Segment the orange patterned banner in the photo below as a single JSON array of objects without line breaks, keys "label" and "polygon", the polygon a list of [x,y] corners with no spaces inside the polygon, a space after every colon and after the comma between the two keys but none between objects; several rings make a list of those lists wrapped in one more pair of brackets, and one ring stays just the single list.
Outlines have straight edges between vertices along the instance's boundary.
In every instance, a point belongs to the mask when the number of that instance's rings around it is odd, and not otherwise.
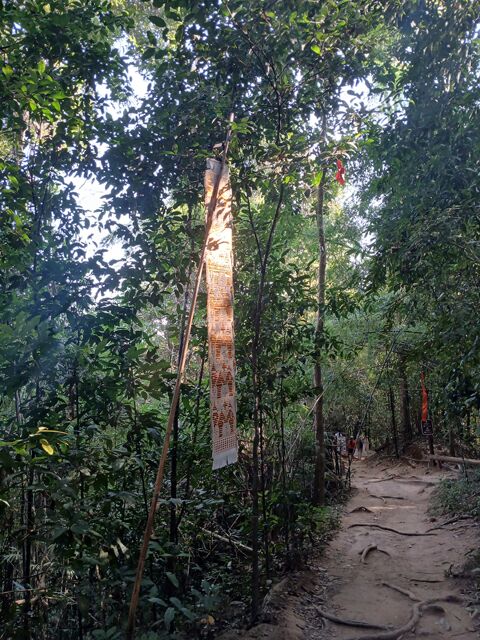
[{"label": "orange patterned banner", "polygon": [[[237,462],[238,457],[238,443],[236,421],[235,362],[234,349],[233,294],[233,273],[231,193],[228,167],[225,165],[220,181],[216,206],[213,215],[206,255],[207,313],[209,348],[210,388],[210,402],[213,448],[213,470]],[[222,169],[222,163],[214,159],[207,159],[207,169],[205,173],[205,201],[207,212],[217,177]]]}]

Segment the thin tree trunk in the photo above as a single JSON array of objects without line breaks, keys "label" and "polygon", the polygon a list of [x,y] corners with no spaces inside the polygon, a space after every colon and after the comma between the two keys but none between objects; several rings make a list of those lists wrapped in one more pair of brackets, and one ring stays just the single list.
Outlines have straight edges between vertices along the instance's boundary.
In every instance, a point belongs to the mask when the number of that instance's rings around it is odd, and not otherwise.
[{"label": "thin tree trunk", "polygon": [[453,426],[451,422],[450,421],[449,428],[449,455],[453,457],[455,456],[455,434]]},{"label": "thin tree trunk", "polygon": [[[172,501],[170,508],[170,542],[175,545],[178,541],[178,528],[177,507],[175,502],[177,498],[178,474],[178,455],[179,433],[179,419],[180,403],[178,403],[174,419],[172,437],[170,478],[171,480],[170,497]],[[188,311],[189,291],[188,287],[191,273],[191,267],[189,267],[185,289],[183,307],[181,320],[180,341],[177,362],[177,369],[181,361],[184,345],[183,339]],[[176,561],[174,556],[168,559],[169,571],[175,573]],[[190,226],[191,216],[191,211],[189,211],[188,225]]]},{"label": "thin tree trunk", "polygon": [[[1,600],[1,616],[5,621],[7,618],[8,612],[14,601],[14,582],[15,566],[13,562],[4,560],[3,587],[3,596]],[[14,523],[13,516],[9,516],[4,525],[4,540],[13,542],[12,531],[13,525]]]},{"label": "thin tree trunk", "polygon": [[[134,425],[136,449],[139,460],[141,460],[141,455],[142,451],[141,444],[141,429],[138,428],[138,414],[137,405],[136,384],[134,371],[132,366],[131,370],[132,390]],[[144,471],[143,464],[140,468],[140,477],[142,488],[143,501],[146,515],[148,518],[148,500],[146,486],[145,469]]]},{"label": "thin tree trunk", "polygon": [[[252,390],[254,399],[253,416],[254,435],[252,446],[252,513],[251,517],[252,547],[252,585],[251,616],[252,622],[256,621],[258,617],[260,593],[259,546],[258,534],[259,530],[259,450],[262,426],[261,421],[260,392],[261,384],[259,368],[259,358],[261,346],[260,341],[263,301],[268,261],[276,228],[279,218],[283,202],[284,186],[282,182],[276,207],[265,249],[261,261],[260,276],[253,322],[253,335],[251,355],[252,371]],[[257,235],[251,219],[253,233]]]},{"label": "thin tree trunk", "polygon": [[[74,368],[74,406],[72,418],[75,418],[74,432],[76,437],[77,448],[80,448],[80,429],[79,386],[78,365],[78,361],[76,357]],[[84,636],[84,627],[83,616],[79,600],[77,600],[77,608],[78,636],[79,640],[83,640]],[[84,510],[84,500],[85,496],[84,483],[84,477],[80,472],[80,510]],[[78,331],[77,334],[77,348],[80,349],[80,336]],[[83,558],[83,549],[80,553],[80,558]],[[80,577],[80,583],[82,580]]]},{"label": "thin tree trunk", "polygon": [[177,525],[179,528],[186,510],[186,501],[190,498],[193,469],[196,454],[195,450],[197,442],[198,436],[200,405],[202,393],[202,385],[208,348],[206,343],[205,343],[202,351],[201,362],[196,391],[195,409],[194,416],[194,425],[192,439],[190,447],[190,454],[187,466],[184,499],[178,518]]},{"label": "thin tree trunk", "polygon": [[34,480],[34,472],[33,463],[34,455],[32,450],[30,460],[30,468],[27,474],[26,505],[25,534],[25,542],[23,578],[23,585],[25,589],[24,618],[24,629],[25,637],[29,639],[31,636],[30,620],[31,616],[31,588],[32,590],[31,577],[32,549],[32,535],[34,527],[34,516],[33,493],[32,487]]},{"label": "thin tree trunk", "polygon": [[260,585],[259,578],[259,544],[258,539],[259,517],[259,493],[258,489],[259,479],[259,430],[258,381],[256,370],[258,363],[257,357],[252,354],[252,366],[253,370],[252,383],[252,390],[254,397],[254,409],[253,414],[254,430],[254,434],[252,446],[252,498],[251,529],[252,539],[251,543],[252,549],[252,588],[251,615],[252,623],[257,622],[260,595],[259,594]]},{"label": "thin tree trunk", "polygon": [[389,390],[389,400],[391,416],[391,420],[392,432],[396,457],[399,458],[398,434],[397,429],[395,410],[395,404],[394,393],[392,388],[390,385]]},{"label": "thin tree trunk", "polygon": [[[178,480],[177,476],[179,425],[179,412],[177,407],[173,426],[171,456],[171,469],[170,478],[171,482],[170,493],[170,497],[172,501],[170,507],[170,541],[172,544],[176,544],[178,540],[177,509],[175,502],[177,495],[177,488]],[[175,568],[175,557],[169,557],[169,570],[174,572]]]},{"label": "thin tree trunk", "polygon": [[[173,425],[172,438],[172,444],[170,452],[170,460],[171,464],[170,471],[170,495],[171,501],[170,508],[169,531],[169,540],[172,545],[176,545],[178,541],[178,529],[177,506],[176,501],[177,497],[178,477],[178,455],[179,433],[179,417],[180,403],[178,403],[176,409]],[[180,342],[177,366],[178,367],[182,357],[183,339],[188,301],[188,293],[186,292],[184,299],[184,307],[180,334],[182,338]],[[167,568],[170,573],[175,574],[177,566],[175,554],[167,558]],[[166,580],[166,587],[167,594],[173,594],[174,590],[174,585],[170,580]]]},{"label": "thin tree trunk", "polygon": [[[172,546],[177,545],[178,539],[178,528],[177,507],[176,502],[177,496],[178,474],[178,453],[179,431],[179,404],[177,404],[173,425],[172,438],[172,445],[170,451],[170,460],[171,464],[170,471],[170,497],[171,501],[170,505],[169,524],[169,540]],[[175,554],[171,554],[167,559],[166,567],[168,572],[175,575],[177,568],[177,560]],[[165,579],[165,591],[168,597],[172,597],[175,592],[175,587],[170,579]],[[175,631],[173,621],[170,626],[169,632]]]},{"label": "thin tree trunk", "polygon": [[402,428],[405,445],[411,442],[413,436],[410,413],[410,400],[407,375],[406,374],[406,364],[404,354],[399,354],[399,376],[400,380],[399,384],[400,390],[400,402],[401,410]]},{"label": "thin tree trunk", "polygon": [[326,268],[327,258],[326,251],[324,218],[324,199],[326,170],[324,169],[320,182],[317,188],[316,217],[317,224],[319,257],[317,303],[317,317],[315,331],[315,347],[314,382],[315,394],[318,399],[315,405],[314,414],[315,448],[315,469],[313,493],[313,505],[325,505],[325,468],[324,415],[323,380],[321,358],[320,352],[322,347],[322,340],[324,327]]},{"label": "thin tree trunk", "polygon": [[21,406],[21,399],[19,389],[15,390],[15,411],[16,417],[17,433],[20,434],[21,430],[22,421]]},{"label": "thin tree trunk", "polygon": [[267,579],[270,577],[270,563],[269,540],[269,527],[267,514],[266,491],[265,457],[265,448],[264,425],[262,407],[262,389],[260,385],[258,389],[259,395],[259,405],[260,409],[259,414],[259,432],[260,436],[259,441],[260,463],[261,496],[263,525],[263,538],[265,557],[265,571]]},{"label": "thin tree trunk", "polygon": [[[433,435],[431,434],[429,435],[428,436],[428,442],[430,456],[435,454],[434,445]],[[436,465],[436,461],[434,461],[434,465]]]},{"label": "thin tree trunk", "polygon": [[[284,533],[285,555],[285,564],[287,569],[290,569],[290,556],[289,552],[290,540],[290,506],[287,494],[287,481],[286,458],[285,426],[284,413],[284,400],[283,371],[282,371],[280,383],[280,424],[281,446],[281,464],[282,486],[284,513]],[[285,333],[283,336],[282,366],[284,362],[285,346]]]},{"label": "thin tree trunk", "polygon": [[[178,456],[179,434],[179,419],[180,403],[178,403],[173,424],[171,455],[171,467],[170,474],[171,484],[170,497],[172,501],[170,507],[170,542],[177,545],[178,539],[178,520],[176,500],[177,498],[178,474]],[[177,369],[180,363],[184,344],[183,339],[188,312],[189,291],[189,287],[191,275],[191,263],[190,261],[186,280],[181,320],[180,341],[177,362]],[[175,573],[176,565],[176,560],[174,556],[170,556],[167,564],[170,572]],[[191,226],[192,210],[189,206],[187,224],[187,230],[191,235]],[[194,244],[192,236],[191,241],[191,251],[193,257]],[[169,580],[167,589],[171,589],[172,585]]]},{"label": "thin tree trunk", "polygon": [[[25,601],[23,609],[23,617],[24,635],[27,640],[31,639],[31,622],[32,606],[31,591],[33,587],[31,583],[32,547],[32,536],[34,529],[34,518],[35,520],[33,485],[35,477],[34,466],[35,452],[31,448],[26,478],[27,486],[25,492],[26,501],[25,532],[23,547],[23,583],[25,590]],[[42,218],[44,212],[45,198],[39,203],[37,199],[36,187],[31,168],[30,170],[31,194],[34,211],[34,231],[32,235],[32,244],[34,248],[32,270],[33,274],[32,285],[32,295],[34,307],[37,311],[39,307],[38,294],[38,272],[39,250],[41,242]],[[40,400],[40,381],[37,374],[35,385],[35,410],[38,411]]]}]

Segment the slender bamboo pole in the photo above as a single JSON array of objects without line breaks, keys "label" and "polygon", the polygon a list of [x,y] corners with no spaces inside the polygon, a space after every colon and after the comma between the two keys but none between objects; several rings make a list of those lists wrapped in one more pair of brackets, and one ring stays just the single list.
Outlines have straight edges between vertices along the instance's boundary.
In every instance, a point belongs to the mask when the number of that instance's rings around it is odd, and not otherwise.
[{"label": "slender bamboo pole", "polygon": [[[220,183],[226,163],[226,159],[231,136],[231,125],[227,132],[222,157],[220,171],[217,175],[207,213],[206,229],[197,272],[188,318],[181,343],[182,345],[181,356],[179,361],[176,380],[169,413],[163,446],[158,468],[152,497],[138,562],[134,585],[131,598],[126,633],[127,640],[133,640],[135,632],[136,613],[138,605],[146,558],[151,537],[158,500],[162,486],[166,461],[168,456],[171,435],[180,395],[181,386],[187,358],[190,337],[206,254],[213,215],[217,202]],[[233,112],[230,116],[230,123],[233,123],[234,115]]]},{"label": "slender bamboo pole", "polygon": [[397,459],[400,457],[399,453],[398,440],[398,436],[396,420],[395,411],[395,399],[393,389],[391,385],[389,387],[388,393],[391,415],[392,434],[394,441],[395,454]]},{"label": "slender bamboo pole", "polygon": [[[315,330],[315,342],[314,383],[315,391],[319,397],[314,409],[315,455],[314,482],[312,500],[315,506],[325,505],[326,494],[325,479],[326,464],[325,455],[325,428],[324,405],[324,373],[322,365],[322,356],[321,352],[325,321],[325,302],[326,282],[327,250],[325,234],[325,190],[327,169],[324,165],[319,185],[317,189],[316,214],[319,263],[318,268],[317,291],[317,314]],[[325,147],[327,131],[326,116],[324,112],[322,126],[322,142]]]}]

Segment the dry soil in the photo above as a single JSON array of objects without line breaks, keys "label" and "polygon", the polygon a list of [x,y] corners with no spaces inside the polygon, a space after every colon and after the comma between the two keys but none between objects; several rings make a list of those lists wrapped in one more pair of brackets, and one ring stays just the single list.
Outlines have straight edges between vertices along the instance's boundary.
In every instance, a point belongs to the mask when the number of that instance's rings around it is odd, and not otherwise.
[{"label": "dry soil", "polygon": [[[231,632],[222,636],[222,640],[349,640],[375,637],[380,631],[340,625],[322,618],[319,608],[344,620],[351,619],[398,628],[405,624],[411,616],[414,603],[410,597],[384,584],[388,583],[404,590],[420,600],[454,597],[458,602],[439,602],[439,607],[424,612],[415,628],[401,636],[405,640],[415,638],[467,640],[480,637],[475,608],[469,607],[468,582],[458,576],[470,553],[478,549],[478,528],[469,519],[446,524],[447,518],[434,519],[428,514],[435,485],[448,473],[419,464],[414,468],[405,465],[389,466],[371,460],[354,464],[353,495],[346,506],[340,529],[323,554],[313,562],[310,570],[300,572],[281,583],[269,599],[267,621],[246,632]],[[367,525],[378,525],[404,533],[424,535],[404,535]],[[362,551],[370,545],[377,546],[362,561]]]}]

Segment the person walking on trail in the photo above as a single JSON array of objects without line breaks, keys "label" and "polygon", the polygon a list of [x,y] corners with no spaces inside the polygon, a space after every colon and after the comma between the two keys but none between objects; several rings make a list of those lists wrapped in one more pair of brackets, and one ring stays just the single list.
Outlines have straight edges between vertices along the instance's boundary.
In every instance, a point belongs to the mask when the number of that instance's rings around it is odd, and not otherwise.
[{"label": "person walking on trail", "polygon": [[362,460],[363,454],[363,435],[361,435],[357,438],[356,443],[356,457],[360,460]]},{"label": "person walking on trail", "polygon": [[347,441],[347,455],[349,462],[352,462],[354,457],[356,445],[356,442],[353,436],[350,436]]},{"label": "person walking on trail", "polygon": [[369,440],[368,435],[365,435],[364,439],[363,440],[363,452],[365,457],[368,457],[369,453]]}]

